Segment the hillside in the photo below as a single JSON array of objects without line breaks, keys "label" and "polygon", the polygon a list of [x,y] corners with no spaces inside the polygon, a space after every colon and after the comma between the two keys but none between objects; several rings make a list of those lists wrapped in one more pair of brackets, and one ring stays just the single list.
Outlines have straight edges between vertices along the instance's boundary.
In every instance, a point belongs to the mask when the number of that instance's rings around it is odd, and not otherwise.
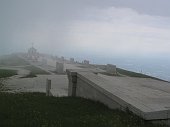
[{"label": "hillside", "polygon": [[127,112],[123,112],[118,110],[112,110],[100,103],[85,99],[80,98],[66,97],[47,97],[42,93],[22,93],[18,94],[0,93],[0,99],[2,103],[0,105],[0,126],[3,127],[32,127],[166,127],[164,126],[154,125],[148,122],[147,122],[131,113],[127,109]]}]

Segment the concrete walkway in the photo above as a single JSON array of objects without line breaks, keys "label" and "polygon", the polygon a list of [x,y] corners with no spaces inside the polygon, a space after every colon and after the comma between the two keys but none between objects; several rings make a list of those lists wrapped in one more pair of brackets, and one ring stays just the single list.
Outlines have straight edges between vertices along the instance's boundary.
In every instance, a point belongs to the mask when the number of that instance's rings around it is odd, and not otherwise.
[{"label": "concrete walkway", "polygon": [[5,87],[7,90],[7,92],[44,92],[45,94],[46,90],[46,80],[47,78],[50,79],[52,84],[51,85],[52,88],[51,88],[53,96],[67,96],[68,94],[68,82],[67,75],[38,75],[37,77],[31,78],[12,78],[14,77],[8,78],[5,82]]}]

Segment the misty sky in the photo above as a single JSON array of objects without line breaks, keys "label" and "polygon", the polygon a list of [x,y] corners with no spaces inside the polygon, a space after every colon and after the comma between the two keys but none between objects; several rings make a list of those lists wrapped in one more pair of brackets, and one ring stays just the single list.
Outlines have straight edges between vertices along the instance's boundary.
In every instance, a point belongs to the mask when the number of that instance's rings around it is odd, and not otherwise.
[{"label": "misty sky", "polygon": [[38,51],[55,55],[74,56],[101,56],[105,57],[122,56],[168,56],[170,53],[170,0],[0,0],[0,54],[6,54],[14,52],[26,52],[33,42]]}]

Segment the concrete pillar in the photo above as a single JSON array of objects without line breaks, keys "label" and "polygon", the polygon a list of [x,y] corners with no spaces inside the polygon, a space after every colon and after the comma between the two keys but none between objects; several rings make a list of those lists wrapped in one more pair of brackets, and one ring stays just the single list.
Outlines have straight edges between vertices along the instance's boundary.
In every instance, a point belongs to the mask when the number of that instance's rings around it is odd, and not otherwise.
[{"label": "concrete pillar", "polygon": [[67,75],[69,80],[68,91],[68,96],[76,96],[76,92],[77,82],[77,73],[76,72],[72,72],[68,70],[67,71]]},{"label": "concrete pillar", "polygon": [[56,72],[59,73],[64,73],[64,64],[62,63],[56,62]]},{"label": "concrete pillar", "polygon": [[51,85],[51,80],[47,79],[46,82],[46,96],[51,96],[51,91],[50,93]]},{"label": "concrete pillar", "polygon": [[107,73],[112,74],[116,74],[116,65],[108,64],[107,63],[106,71]]}]

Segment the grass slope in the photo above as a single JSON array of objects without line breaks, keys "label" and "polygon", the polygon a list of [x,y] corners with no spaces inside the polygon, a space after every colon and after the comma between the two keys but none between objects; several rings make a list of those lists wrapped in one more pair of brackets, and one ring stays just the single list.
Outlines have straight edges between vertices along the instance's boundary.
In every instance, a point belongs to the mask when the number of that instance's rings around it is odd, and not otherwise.
[{"label": "grass slope", "polygon": [[[103,74],[111,76],[123,76],[121,75],[132,77],[146,78],[150,78],[161,81],[168,82],[166,81],[155,77],[149,76],[144,74],[131,71],[125,70],[126,69],[116,68],[117,74],[117,75],[110,74],[104,73]],[[95,65],[101,69],[106,70],[106,65]]]},{"label": "grass slope", "polygon": [[164,81],[167,82],[164,80],[162,80],[158,78],[150,76],[143,74],[139,73],[126,70],[120,68],[116,68],[117,72],[120,74],[125,75],[130,77],[134,77],[145,78],[151,78],[157,80]]},{"label": "grass slope", "polygon": [[135,77],[146,78],[150,78],[150,76],[143,74],[130,71],[119,68],[116,68],[117,72],[123,75],[125,75],[131,77]]},{"label": "grass slope", "polygon": [[10,70],[4,69],[0,69],[0,78],[4,78],[14,76],[12,75],[17,75],[17,70]]},{"label": "grass slope", "polygon": [[80,98],[64,97],[46,97],[45,94],[39,93],[26,93],[16,94],[4,93],[0,93],[0,100],[4,103],[0,103],[0,127],[162,127],[160,126],[149,123],[129,112],[124,112],[117,110],[112,110],[108,108],[104,105],[100,103],[85,99]]},{"label": "grass slope", "polygon": [[32,66],[27,66],[23,68],[30,71],[30,74],[24,77],[21,78],[27,78],[36,77],[37,74],[49,74],[49,73],[37,67],[30,65]]},{"label": "grass slope", "polygon": [[23,59],[14,54],[10,55],[8,55],[2,56],[0,58],[0,65],[3,66],[16,66],[25,65],[29,65],[29,63]]}]

